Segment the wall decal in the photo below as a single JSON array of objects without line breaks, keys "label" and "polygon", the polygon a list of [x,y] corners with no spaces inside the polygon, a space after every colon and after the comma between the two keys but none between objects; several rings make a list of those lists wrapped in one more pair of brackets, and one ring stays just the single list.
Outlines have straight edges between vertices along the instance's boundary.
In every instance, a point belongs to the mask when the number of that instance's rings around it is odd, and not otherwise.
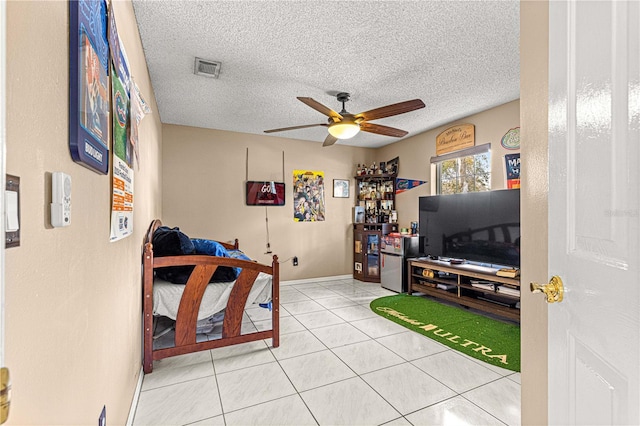
[{"label": "wall decal", "polygon": [[520,127],[510,129],[501,139],[501,144],[504,148],[514,150],[520,148]]}]

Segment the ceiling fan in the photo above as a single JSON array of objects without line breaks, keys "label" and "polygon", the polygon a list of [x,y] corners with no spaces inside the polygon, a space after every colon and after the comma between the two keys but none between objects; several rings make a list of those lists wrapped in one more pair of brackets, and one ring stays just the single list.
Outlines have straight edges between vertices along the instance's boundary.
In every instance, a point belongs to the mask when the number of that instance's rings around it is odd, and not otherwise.
[{"label": "ceiling fan", "polygon": [[329,117],[328,122],[324,123],[304,125],[274,129],[263,131],[266,133],[271,133],[320,126],[328,127],[329,134],[323,143],[323,147],[332,145],[339,139],[347,139],[351,138],[361,131],[388,136],[397,137],[403,137],[409,133],[403,130],[377,124],[369,123],[369,121],[406,113],[415,110],[425,107],[425,105],[420,99],[416,99],[385,106],[356,114],[350,114],[345,109],[345,102],[349,101],[350,94],[342,92],[337,94],[337,100],[342,103],[342,111],[339,113],[308,97],[297,97],[297,99],[321,113]]}]

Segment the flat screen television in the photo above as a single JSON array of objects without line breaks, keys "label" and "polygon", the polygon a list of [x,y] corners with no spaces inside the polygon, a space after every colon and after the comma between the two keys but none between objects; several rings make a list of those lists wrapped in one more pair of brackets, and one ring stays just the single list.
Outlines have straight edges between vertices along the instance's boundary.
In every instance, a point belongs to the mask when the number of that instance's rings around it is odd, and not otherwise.
[{"label": "flat screen television", "polygon": [[462,259],[472,263],[496,267],[520,267],[520,189],[513,189],[459,194],[426,196],[419,199],[419,234],[425,237],[425,254],[442,258]]}]

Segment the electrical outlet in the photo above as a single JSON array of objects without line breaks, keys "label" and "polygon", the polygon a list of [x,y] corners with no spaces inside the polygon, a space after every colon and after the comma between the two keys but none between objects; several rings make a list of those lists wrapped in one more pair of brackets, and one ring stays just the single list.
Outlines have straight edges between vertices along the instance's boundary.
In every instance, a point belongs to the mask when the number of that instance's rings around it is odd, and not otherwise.
[{"label": "electrical outlet", "polygon": [[293,264],[293,266],[298,266],[298,260],[297,256],[294,256],[292,260]]}]

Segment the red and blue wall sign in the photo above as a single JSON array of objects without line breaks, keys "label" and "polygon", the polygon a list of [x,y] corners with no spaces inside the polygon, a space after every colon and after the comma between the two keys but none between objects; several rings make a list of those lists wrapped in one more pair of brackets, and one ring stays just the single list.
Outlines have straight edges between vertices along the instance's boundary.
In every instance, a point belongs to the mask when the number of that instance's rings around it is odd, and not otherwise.
[{"label": "red and blue wall sign", "polygon": [[281,206],[285,205],[285,184],[280,182],[266,181],[246,181],[246,205],[251,206],[261,205],[270,206]]}]

